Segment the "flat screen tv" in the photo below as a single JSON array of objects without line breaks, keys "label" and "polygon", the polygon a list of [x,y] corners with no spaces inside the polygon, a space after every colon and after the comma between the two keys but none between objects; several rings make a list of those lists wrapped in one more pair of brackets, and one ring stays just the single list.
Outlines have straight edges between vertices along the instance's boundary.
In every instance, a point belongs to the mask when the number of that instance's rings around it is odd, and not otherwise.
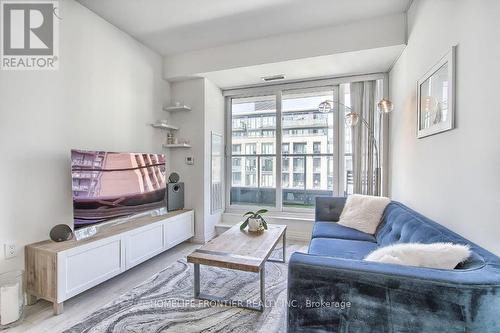
[{"label": "flat screen tv", "polygon": [[160,209],[166,206],[165,198],[166,180],[165,155],[161,154],[139,153],[122,153],[98,151],[72,150],[71,155],[72,188],[73,198],[74,230],[121,218]]}]

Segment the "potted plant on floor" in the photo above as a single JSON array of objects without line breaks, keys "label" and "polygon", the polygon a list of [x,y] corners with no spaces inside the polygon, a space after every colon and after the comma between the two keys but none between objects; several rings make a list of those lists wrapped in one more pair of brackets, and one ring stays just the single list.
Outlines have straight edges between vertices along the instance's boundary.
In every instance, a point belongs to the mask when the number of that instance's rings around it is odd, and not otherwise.
[{"label": "potted plant on floor", "polygon": [[248,226],[248,230],[251,232],[258,232],[269,229],[268,228],[267,223],[263,217],[261,216],[264,214],[268,212],[268,210],[266,209],[261,209],[255,212],[250,211],[244,214],[243,217],[246,217],[246,220],[241,224],[240,229],[243,230]]}]

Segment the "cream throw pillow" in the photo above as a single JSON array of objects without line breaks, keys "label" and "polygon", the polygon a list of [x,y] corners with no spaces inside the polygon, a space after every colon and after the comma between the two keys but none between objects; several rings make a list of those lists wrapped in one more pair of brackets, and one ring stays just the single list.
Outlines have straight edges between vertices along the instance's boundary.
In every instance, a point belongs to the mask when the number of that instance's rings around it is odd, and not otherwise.
[{"label": "cream throw pillow", "polygon": [[468,245],[464,245],[449,243],[433,243],[429,244],[411,243],[401,243],[379,248],[371,253],[363,259],[367,261],[422,267],[442,269],[454,269],[460,263],[465,261],[470,255],[470,250]]},{"label": "cream throw pillow", "polygon": [[384,197],[371,196],[365,195],[353,194],[348,197],[345,205],[339,219],[338,224],[358,230],[370,234],[374,234],[381,221],[382,215],[386,207],[390,202],[390,198]]}]

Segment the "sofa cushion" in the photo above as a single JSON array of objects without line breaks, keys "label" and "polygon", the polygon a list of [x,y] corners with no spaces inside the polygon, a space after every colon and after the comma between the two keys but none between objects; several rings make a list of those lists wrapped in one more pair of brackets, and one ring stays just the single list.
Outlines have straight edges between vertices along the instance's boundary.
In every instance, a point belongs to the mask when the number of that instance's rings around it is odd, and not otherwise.
[{"label": "sofa cushion", "polygon": [[355,229],[340,225],[334,222],[317,221],[314,225],[312,233],[312,238],[333,238],[364,241],[377,242],[374,236],[357,230]]},{"label": "sofa cushion", "polygon": [[315,212],[315,220],[317,221],[321,220],[322,221],[338,221],[341,214],[346,201],[346,197],[316,197]]},{"label": "sofa cushion", "polygon": [[349,259],[362,259],[371,252],[377,248],[377,244],[372,242],[340,239],[326,238],[315,238],[311,240],[308,253],[310,254]]},{"label": "sofa cushion", "polygon": [[370,234],[375,234],[378,226],[381,222],[384,210],[391,201],[388,197],[383,197],[357,194],[353,194],[348,197],[339,219],[339,224]]}]

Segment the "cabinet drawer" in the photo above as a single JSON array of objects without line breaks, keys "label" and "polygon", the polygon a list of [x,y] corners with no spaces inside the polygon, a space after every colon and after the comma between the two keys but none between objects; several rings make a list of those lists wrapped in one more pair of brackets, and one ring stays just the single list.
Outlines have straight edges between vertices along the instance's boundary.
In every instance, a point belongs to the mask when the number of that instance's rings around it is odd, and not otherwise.
[{"label": "cabinet drawer", "polygon": [[58,301],[62,301],[94,286],[120,273],[125,270],[122,252],[123,243],[120,237],[113,237],[84,246],[60,253],[58,256],[58,293],[57,297]]},{"label": "cabinet drawer", "polygon": [[126,235],[126,270],[162,252],[164,248],[163,223],[159,223],[154,225],[139,229]]},{"label": "cabinet drawer", "polygon": [[193,212],[187,212],[187,213],[179,215],[164,222],[164,229],[166,248],[170,248],[192,237],[193,235]]}]

